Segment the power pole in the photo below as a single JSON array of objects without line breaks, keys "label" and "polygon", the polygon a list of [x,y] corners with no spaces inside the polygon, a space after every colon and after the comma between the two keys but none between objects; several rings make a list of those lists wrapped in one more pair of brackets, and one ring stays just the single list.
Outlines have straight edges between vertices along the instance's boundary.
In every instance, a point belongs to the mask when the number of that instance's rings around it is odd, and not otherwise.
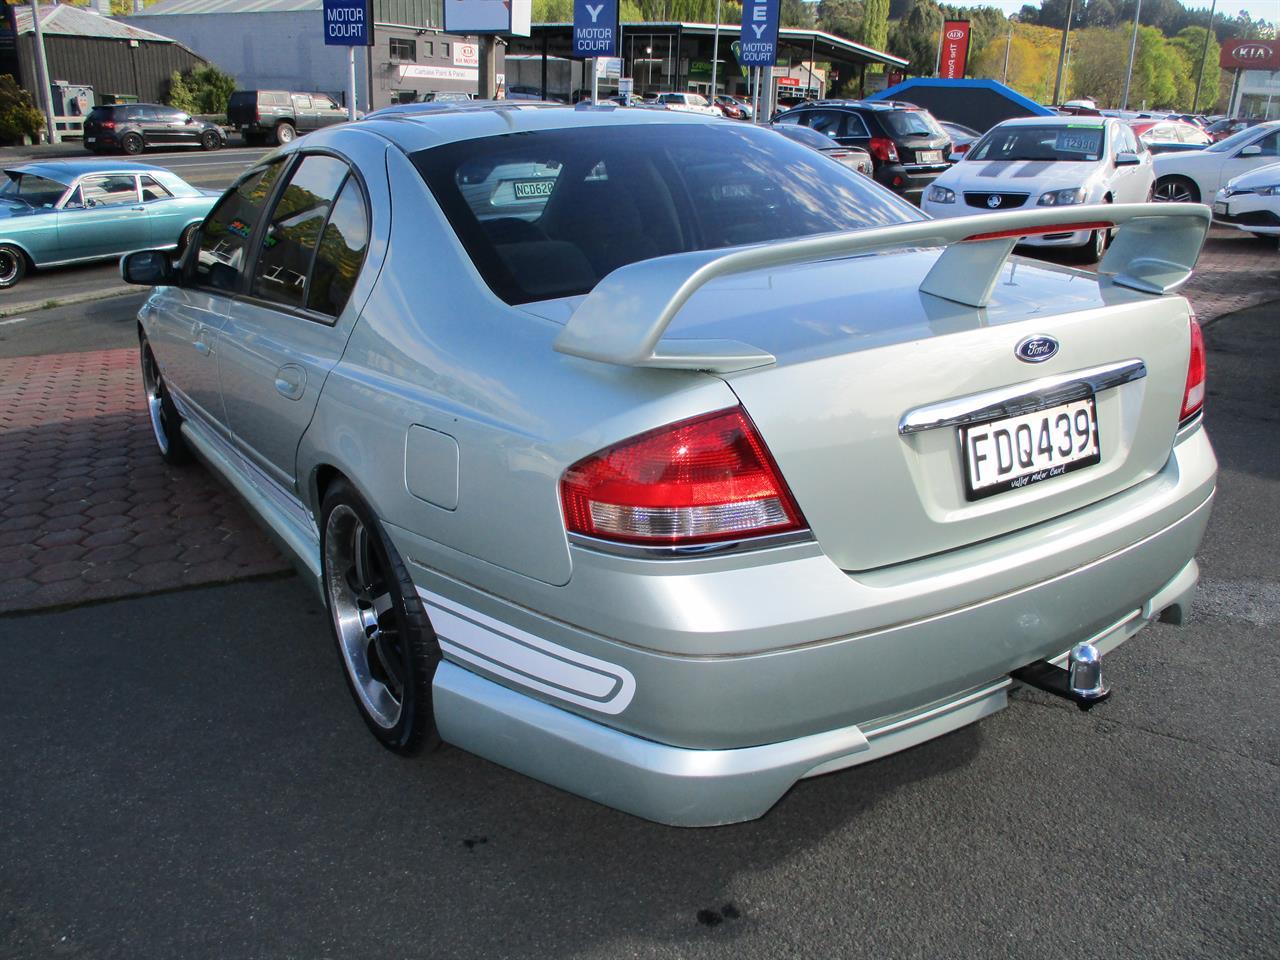
[{"label": "power pole", "polygon": [[1122,98],[1121,110],[1127,110],[1133,69],[1140,22],[1141,0],[1137,0],[1128,64]]},{"label": "power pole", "polygon": [[714,103],[717,93],[718,43],[719,45],[721,13],[721,0],[717,0],[716,5],[716,18],[713,45],[713,54],[711,74],[710,93],[709,99]]},{"label": "power pole", "polygon": [[46,116],[48,142],[55,145],[61,141],[55,124],[51,88],[42,29],[39,18],[37,0],[29,0],[32,18],[37,69],[37,79],[39,90],[39,103]]},{"label": "power pole", "polygon": [[1007,85],[1010,53],[1013,36],[1013,31],[1011,26],[1007,37],[1002,76],[1002,84]]},{"label": "power pole", "polygon": [[1060,94],[1062,89],[1066,59],[1069,34],[1074,11],[1074,0],[1068,0],[1068,7],[1061,40],[1059,60],[1056,77],[1053,98],[1054,106],[1061,104]]},{"label": "power pole", "polygon": [[1201,92],[1201,85],[1206,64],[1207,54],[1210,38],[1213,34],[1217,0],[1213,0],[1203,45],[1199,68],[1197,72],[1195,89],[1193,99],[1192,114],[1197,113],[1199,97]]}]

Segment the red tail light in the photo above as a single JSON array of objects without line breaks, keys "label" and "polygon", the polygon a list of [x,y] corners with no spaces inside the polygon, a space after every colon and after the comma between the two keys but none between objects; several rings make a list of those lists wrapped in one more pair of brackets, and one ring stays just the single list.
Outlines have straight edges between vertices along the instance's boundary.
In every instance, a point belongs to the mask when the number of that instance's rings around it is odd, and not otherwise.
[{"label": "red tail light", "polygon": [[740,539],[803,529],[804,520],[754,425],[740,407],[673,423],[629,439],[571,465],[561,479],[561,494],[567,529],[573,533],[619,542],[671,546]]},{"label": "red tail light", "polygon": [[952,151],[954,154],[961,155],[967,153],[967,152],[971,145],[970,143],[965,143],[961,144],[952,144]]},{"label": "red tail light", "polygon": [[877,136],[870,139],[869,150],[879,161],[896,163],[899,159],[896,146],[890,138]]},{"label": "red tail light", "polygon": [[1207,370],[1206,354],[1202,330],[1197,321],[1193,317],[1190,322],[1191,331],[1189,363],[1180,416],[1180,421],[1185,422],[1201,410],[1205,399]]},{"label": "red tail light", "polygon": [[114,121],[110,120],[104,120],[100,122],[100,128],[108,130],[114,130],[116,125]]}]

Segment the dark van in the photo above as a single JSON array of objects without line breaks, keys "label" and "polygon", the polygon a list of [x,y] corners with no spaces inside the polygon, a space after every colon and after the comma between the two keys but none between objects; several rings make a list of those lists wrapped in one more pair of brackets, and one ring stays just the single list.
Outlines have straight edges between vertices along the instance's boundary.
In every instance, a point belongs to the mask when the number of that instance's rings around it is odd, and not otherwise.
[{"label": "dark van", "polygon": [[278,145],[290,142],[298,136],[317,129],[347,120],[347,111],[327,94],[272,91],[247,90],[233,92],[228,107],[228,124],[239,131],[246,143],[257,146],[268,142]]}]

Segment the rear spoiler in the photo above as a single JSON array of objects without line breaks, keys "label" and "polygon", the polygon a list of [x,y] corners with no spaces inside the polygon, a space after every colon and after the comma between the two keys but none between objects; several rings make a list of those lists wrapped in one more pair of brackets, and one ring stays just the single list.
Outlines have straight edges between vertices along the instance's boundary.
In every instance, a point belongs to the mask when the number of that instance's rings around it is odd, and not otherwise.
[{"label": "rear spoiler", "polygon": [[766,269],[903,249],[940,246],[946,248],[919,286],[921,292],[972,307],[986,307],[1003,266],[1020,237],[1089,229],[1120,228],[1097,271],[1116,284],[1154,295],[1168,294],[1185,282],[1196,262],[1211,221],[1210,208],[1199,203],[1116,204],[1039,208],[893,225],[736,248],[676,254],[632,263],[617,269],[601,280],[573,313],[553,345],[560,353],[618,365],[730,372],[773,363],[774,356],[746,344],[725,340],[662,339],[667,327],[694,294],[714,279]]}]

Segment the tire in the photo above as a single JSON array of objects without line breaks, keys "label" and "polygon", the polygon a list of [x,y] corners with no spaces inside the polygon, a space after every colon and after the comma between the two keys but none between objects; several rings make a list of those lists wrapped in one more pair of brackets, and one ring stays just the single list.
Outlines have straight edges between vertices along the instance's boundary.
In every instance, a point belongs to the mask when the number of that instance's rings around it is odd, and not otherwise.
[{"label": "tire", "polygon": [[193,223],[184,228],[180,236],[177,248],[177,255],[179,259],[183,258],[195,239],[200,227],[200,223]]},{"label": "tire", "polygon": [[138,155],[142,153],[145,148],[145,143],[142,137],[135,133],[129,133],[120,141],[121,148],[125,154],[132,155]]},{"label": "tire", "polygon": [[287,122],[282,122],[275,127],[274,139],[276,145],[284,145],[290,143],[295,140],[297,135],[296,130],[292,124]]},{"label": "tire", "polygon": [[222,139],[215,131],[210,130],[205,132],[202,136],[200,142],[201,148],[205,151],[211,151],[219,149],[222,145]]},{"label": "tire", "polygon": [[1158,179],[1155,184],[1153,197],[1156,202],[1200,202],[1201,198],[1199,189],[1195,182],[1185,177],[1174,175],[1169,175]]},{"label": "tire", "polygon": [[26,274],[28,266],[26,255],[20,248],[9,244],[0,244],[0,289],[9,289],[17,285]]},{"label": "tire", "polygon": [[155,439],[162,458],[169,464],[180,465],[190,462],[192,454],[181,433],[182,419],[167,390],[163,378],[147,341],[143,338],[140,343],[144,393]]},{"label": "tire", "polygon": [[322,581],[335,643],[346,681],[361,717],[377,740],[391,751],[408,756],[441,744],[434,722],[431,683],[440,660],[439,643],[422,602],[401,558],[372,510],[348,482],[338,478],[325,493],[320,516]]}]

